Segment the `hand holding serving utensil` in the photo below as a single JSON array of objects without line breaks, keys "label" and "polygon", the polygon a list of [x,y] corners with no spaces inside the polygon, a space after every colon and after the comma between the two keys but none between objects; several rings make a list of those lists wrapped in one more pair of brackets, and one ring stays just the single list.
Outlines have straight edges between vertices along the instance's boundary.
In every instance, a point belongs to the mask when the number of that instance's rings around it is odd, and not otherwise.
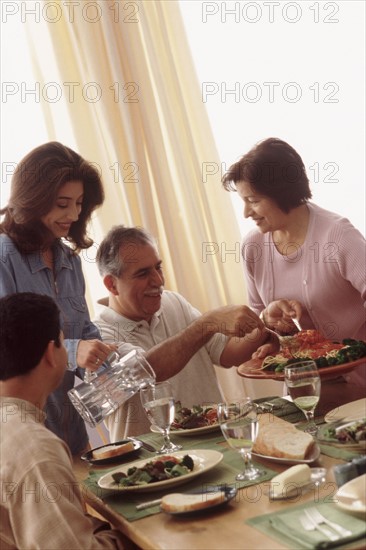
[{"label": "hand holding serving utensil", "polygon": [[164,454],[174,452],[181,449],[182,445],[177,445],[172,443],[169,436],[170,428],[175,416],[175,402],[172,385],[167,380],[148,387],[141,389],[140,394],[140,399],[146,414],[152,424],[156,426],[162,433],[164,438],[164,445],[157,451],[157,454]]}]

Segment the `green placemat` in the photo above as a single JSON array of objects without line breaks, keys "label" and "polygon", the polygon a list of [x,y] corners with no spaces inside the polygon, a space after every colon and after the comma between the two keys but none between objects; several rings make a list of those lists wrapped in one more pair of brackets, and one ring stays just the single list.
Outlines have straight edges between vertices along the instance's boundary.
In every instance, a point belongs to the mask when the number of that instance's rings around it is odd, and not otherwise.
[{"label": "green placemat", "polygon": [[352,459],[360,456],[360,452],[344,449],[330,445],[320,444],[318,443],[322,454],[333,458],[340,459],[346,461],[352,460]]},{"label": "green placemat", "polygon": [[294,403],[288,400],[281,397],[275,396],[271,396],[269,397],[255,399],[254,402],[260,405],[261,404],[266,406],[267,403],[273,406],[272,411],[268,406],[268,412],[270,412],[276,416],[285,420],[292,423],[296,423],[301,421],[305,418],[303,414]]},{"label": "green placemat", "polygon": [[[261,464],[253,463],[266,473],[256,482],[239,482],[235,480],[235,475],[243,470],[243,461],[239,453],[230,449],[222,444],[223,440],[221,436],[217,438],[203,438],[193,443],[190,437],[184,445],[184,449],[190,450],[199,449],[210,449],[222,452],[224,457],[221,463],[212,469],[184,484],[163,490],[151,492],[131,493],[120,491],[113,491],[101,489],[98,485],[98,479],[110,471],[115,470],[118,466],[102,471],[91,470],[87,479],[83,482],[86,487],[115,511],[130,521],[136,520],[160,512],[159,506],[150,507],[144,510],[136,510],[136,505],[160,498],[166,494],[176,492],[188,492],[206,490],[213,486],[225,484],[238,489],[272,479],[278,473]],[[143,436],[143,439],[157,446],[157,442],[161,443],[161,436]],[[155,455],[144,452],[143,458],[156,459]]]},{"label": "green placemat", "polygon": [[[315,549],[330,548],[348,544],[354,541],[365,539],[366,533],[366,522],[362,519],[343,512],[334,504],[322,502],[312,502],[300,506],[288,508],[284,511],[260,516],[247,520],[246,523],[254,527],[264,533],[271,538],[277,540],[286,545],[293,550],[298,549]],[[342,537],[335,541],[331,541],[317,530],[305,530],[301,523],[301,518],[304,514],[304,510],[315,506],[321,514],[329,520],[337,523],[352,532],[352,536]]]}]

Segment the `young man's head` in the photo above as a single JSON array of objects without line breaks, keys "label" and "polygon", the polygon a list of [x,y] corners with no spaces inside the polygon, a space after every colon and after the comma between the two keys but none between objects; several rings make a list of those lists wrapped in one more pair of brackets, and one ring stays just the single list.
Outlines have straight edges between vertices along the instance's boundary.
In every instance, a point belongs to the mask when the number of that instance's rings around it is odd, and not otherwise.
[{"label": "young man's head", "polygon": [[62,334],[60,328],[60,316],[58,307],[50,297],[31,293],[17,293],[0,298],[0,381],[6,381],[15,377],[26,376],[38,365],[51,343],[56,351],[55,361],[58,365],[60,380],[67,364],[67,354],[62,342]]},{"label": "young man's head", "polygon": [[126,318],[136,321],[145,320],[149,322],[154,314],[160,309],[164,282],[162,263],[155,239],[143,229],[138,227],[125,227],[121,225],[112,228],[103,240],[98,249],[97,258],[98,267],[106,287],[110,293],[110,306]]}]

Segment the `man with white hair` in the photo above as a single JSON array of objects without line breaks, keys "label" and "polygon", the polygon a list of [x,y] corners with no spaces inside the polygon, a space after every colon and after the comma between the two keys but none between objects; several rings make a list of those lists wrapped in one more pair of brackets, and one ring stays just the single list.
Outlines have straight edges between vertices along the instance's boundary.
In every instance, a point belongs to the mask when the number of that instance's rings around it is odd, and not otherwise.
[{"label": "man with white hair", "polygon": [[[99,270],[109,294],[108,298],[99,301],[99,312],[94,321],[100,331],[104,341],[119,344],[126,343],[145,350],[147,359],[154,358],[154,363],[165,371],[164,378],[169,378],[173,385],[175,397],[185,407],[201,404],[217,403],[222,400],[213,365],[218,365],[228,368],[250,359],[252,355],[269,337],[260,319],[246,306],[227,306],[215,309],[202,315],[180,294],[164,289],[164,278],[162,264],[155,239],[144,229],[137,227],[125,227],[121,225],[112,228],[99,246],[97,260]],[[133,435],[138,435],[149,431],[149,424],[137,394],[105,420],[112,442]],[[172,337],[170,346],[165,348],[164,354],[158,357],[160,345]]]}]

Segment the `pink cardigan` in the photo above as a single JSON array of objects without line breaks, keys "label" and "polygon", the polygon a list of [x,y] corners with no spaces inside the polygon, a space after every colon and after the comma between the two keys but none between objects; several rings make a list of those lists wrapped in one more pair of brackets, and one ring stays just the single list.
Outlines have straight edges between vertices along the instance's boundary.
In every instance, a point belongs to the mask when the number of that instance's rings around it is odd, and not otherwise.
[{"label": "pink cardigan", "polygon": [[[366,242],[363,236],[347,219],[311,203],[307,203],[310,213],[309,225],[305,243],[297,250],[297,261],[301,262],[301,280],[286,280],[290,297],[299,301],[307,311],[308,326],[303,326],[304,329],[316,328],[332,339],[339,340],[349,337],[366,341]],[[244,237],[242,244],[242,255],[250,305],[259,314],[271,301],[283,298],[274,294],[274,267],[272,259],[274,245],[271,233],[263,234],[255,229]],[[366,386],[366,369],[356,369],[361,375],[358,381]],[[276,276],[286,277],[286,261],[281,270],[276,272]]]}]

